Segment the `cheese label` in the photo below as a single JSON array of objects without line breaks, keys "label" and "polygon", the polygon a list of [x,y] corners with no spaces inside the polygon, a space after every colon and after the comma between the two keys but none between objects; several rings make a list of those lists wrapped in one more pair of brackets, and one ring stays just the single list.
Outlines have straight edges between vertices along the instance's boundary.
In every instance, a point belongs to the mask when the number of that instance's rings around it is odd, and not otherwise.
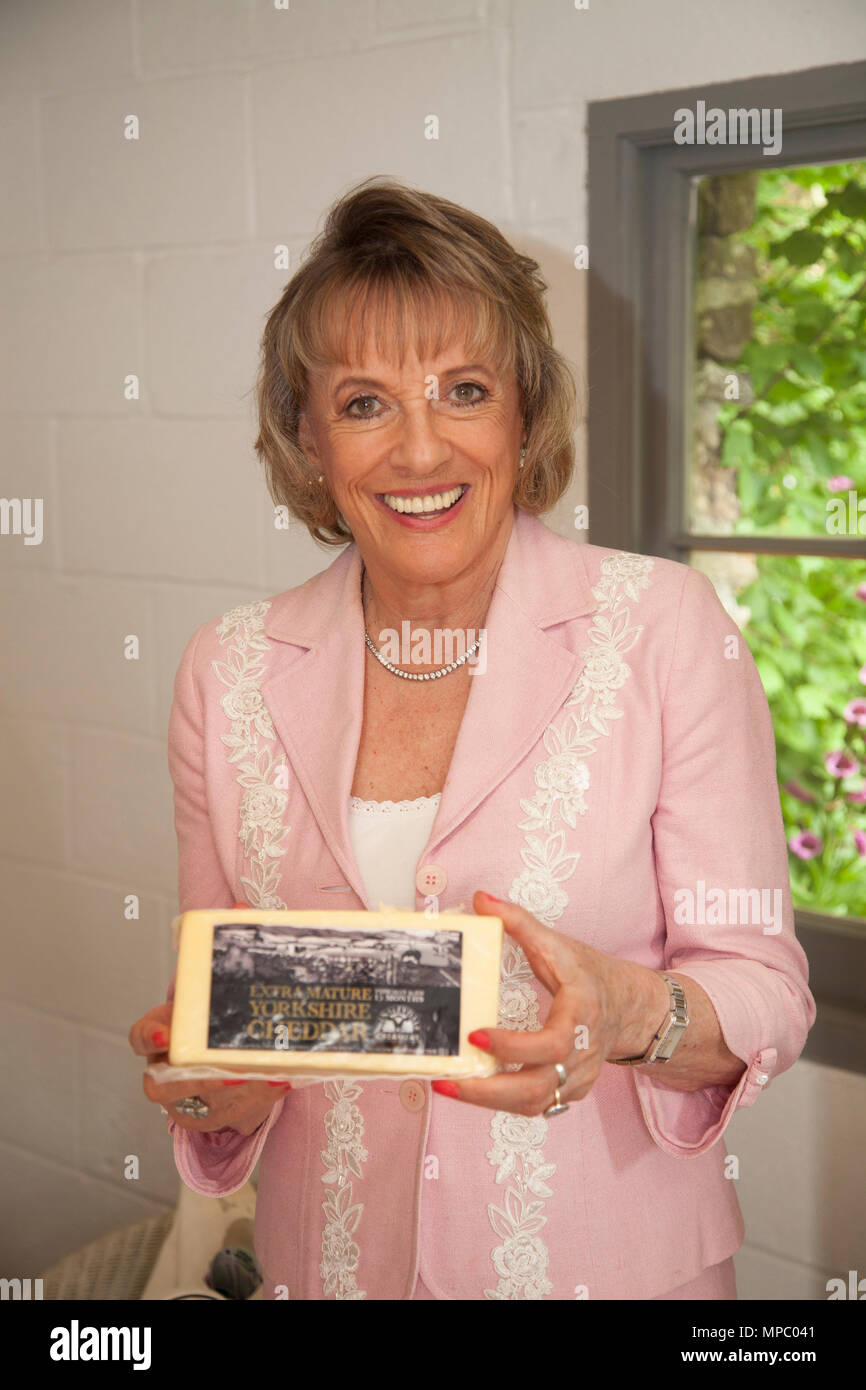
[{"label": "cheese label", "polygon": [[378,931],[334,926],[308,927],[232,922],[214,926],[208,1037],[209,1049],[259,1049],[452,1056],[460,1052],[462,933],[451,930]]},{"label": "cheese label", "polygon": [[188,911],[181,916],[169,1053],[171,1067],[214,1067],[239,1073],[286,1073],[297,1077],[331,1075],[462,1077],[493,1075],[499,1064],[492,1055],[468,1042],[470,1032],[497,1025],[503,924],[500,918],[448,912],[437,917],[391,909],[374,912],[243,908]]}]

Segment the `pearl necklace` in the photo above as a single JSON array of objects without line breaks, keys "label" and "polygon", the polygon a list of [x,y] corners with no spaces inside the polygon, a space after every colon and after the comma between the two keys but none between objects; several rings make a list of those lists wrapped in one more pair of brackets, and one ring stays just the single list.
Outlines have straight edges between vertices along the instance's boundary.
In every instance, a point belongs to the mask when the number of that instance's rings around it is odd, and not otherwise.
[{"label": "pearl necklace", "polygon": [[[405,679],[420,681],[438,679],[454,671],[464,664],[476,652],[480,645],[484,634],[482,630],[477,640],[466,650],[462,657],[435,671],[427,673],[408,673],[398,668],[387,660],[373,642],[365,625],[365,644],[383,667],[396,676]],[[363,566],[361,576],[361,605],[364,610],[363,591],[365,568]]]}]

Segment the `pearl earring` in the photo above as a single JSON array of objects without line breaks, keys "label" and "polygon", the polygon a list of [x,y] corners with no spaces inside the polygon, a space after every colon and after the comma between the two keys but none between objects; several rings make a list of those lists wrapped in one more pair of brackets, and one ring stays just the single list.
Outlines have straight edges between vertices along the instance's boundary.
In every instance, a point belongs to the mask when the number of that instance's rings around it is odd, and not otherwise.
[{"label": "pearl earring", "polygon": [[523,460],[525,457],[526,451],[525,447],[520,450],[520,459],[519,468],[523,468],[524,464]]}]

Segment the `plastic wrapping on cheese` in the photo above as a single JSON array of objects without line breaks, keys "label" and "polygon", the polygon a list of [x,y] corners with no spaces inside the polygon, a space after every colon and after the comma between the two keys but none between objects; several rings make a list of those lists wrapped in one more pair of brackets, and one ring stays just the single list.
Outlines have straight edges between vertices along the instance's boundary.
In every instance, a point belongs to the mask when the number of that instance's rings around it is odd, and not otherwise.
[{"label": "plastic wrapping on cheese", "polygon": [[468,1042],[470,1032],[497,1024],[503,925],[500,918],[457,913],[434,916],[404,911],[255,910],[241,909],[185,912],[180,919],[179,949],[168,1063],[158,1068],[161,1080],[222,1075],[321,1079],[375,1077],[461,1078],[489,1076],[499,1069],[495,1058]]}]

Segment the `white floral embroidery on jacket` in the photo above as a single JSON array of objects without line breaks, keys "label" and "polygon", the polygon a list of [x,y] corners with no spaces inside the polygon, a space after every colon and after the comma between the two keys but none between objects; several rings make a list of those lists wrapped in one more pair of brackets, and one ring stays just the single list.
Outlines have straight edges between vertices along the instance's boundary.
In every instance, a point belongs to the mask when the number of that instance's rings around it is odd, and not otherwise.
[{"label": "white floral embroidery on jacket", "polygon": [[[580,853],[567,851],[564,826],[575,830],[578,816],[586,814],[590,774],[585,760],[595,752],[598,739],[611,733],[610,722],[624,715],[616,704],[617,694],[631,674],[624,657],[643,631],[643,626],[631,626],[623,598],[639,601],[640,591],[648,587],[653,558],[619,552],[601,560],[601,579],[592,591],[600,605],[588,634],[591,646],[581,652],[586,662],[564,708],[572,710],[560,726],[549,724],[542,739],[548,756],[534,767],[536,794],[520,803],[525,816],[518,826],[527,832],[521,856],[525,867],[513,880],[508,897],[551,928],[563,915],[570,899],[560,884],[574,873]],[[490,1224],[501,1242],[490,1254],[499,1281],[495,1289],[485,1289],[485,1297],[494,1300],[540,1300],[554,1291],[547,1274],[549,1256],[539,1233],[545,1224],[544,1199],[553,1195],[546,1181],[555,1174],[555,1165],[544,1161],[543,1149],[548,1121],[496,1111],[489,1127],[493,1145],[486,1156],[496,1169],[496,1184],[508,1183],[502,1205],[488,1204]],[[503,954],[498,1023],[501,1027],[534,1031],[540,1029],[538,999],[532,984],[534,975],[522,949],[507,941]]]},{"label": "white floral embroidery on jacket", "polygon": [[280,860],[286,851],[285,841],[290,828],[282,824],[287,805],[288,770],[284,754],[278,758],[264,743],[277,741],[272,721],[261,694],[262,665],[270,644],[264,633],[264,616],[270,605],[266,600],[234,608],[224,615],[216,631],[222,645],[231,642],[224,662],[212,661],[214,672],[229,689],[220,701],[231,726],[231,732],[220,736],[229,749],[228,762],[240,764],[238,783],[246,789],[241,799],[239,834],[245,859],[249,861],[249,876],[240,876],[250,904],[259,909],[286,908],[276,892],[280,875]]},{"label": "white floral embroidery on jacket", "polygon": [[361,1143],[364,1127],[360,1110],[352,1103],[361,1093],[360,1085],[349,1080],[324,1083],[325,1093],[334,1104],[324,1119],[328,1146],[321,1156],[325,1167],[321,1182],[334,1185],[328,1192],[322,1205],[326,1216],[326,1224],[323,1235],[320,1271],[325,1295],[333,1293],[337,1300],[361,1300],[367,1293],[357,1287],[355,1276],[359,1261],[359,1245],[351,1238],[361,1218],[363,1204],[352,1204],[353,1186],[346,1176],[348,1172],[361,1179],[362,1164],[369,1155]]},{"label": "white floral embroidery on jacket", "polygon": [[[264,743],[276,743],[276,734],[261,692],[264,659],[271,646],[264,632],[264,617],[270,606],[267,600],[236,607],[224,615],[216,630],[221,644],[229,644],[225,661],[212,661],[214,672],[229,689],[220,701],[232,728],[220,737],[230,750],[228,761],[239,764],[238,782],[245,790],[240,804],[238,833],[250,874],[240,876],[251,906],[260,909],[284,909],[287,905],[277,894],[281,860],[290,828],[282,823],[287,807],[288,768],[284,754],[278,757]],[[322,1203],[326,1218],[322,1239],[321,1275],[324,1294],[334,1293],[336,1299],[358,1300],[367,1296],[355,1283],[360,1249],[352,1237],[363,1213],[363,1203],[353,1203],[353,1186],[346,1173],[362,1178],[361,1164],[368,1156],[360,1141],[363,1130],[362,1114],[354,1102],[362,1093],[360,1085],[350,1082],[327,1082],[323,1091],[333,1103],[323,1120],[327,1146],[321,1155],[325,1166],[322,1183],[337,1184]]]}]

